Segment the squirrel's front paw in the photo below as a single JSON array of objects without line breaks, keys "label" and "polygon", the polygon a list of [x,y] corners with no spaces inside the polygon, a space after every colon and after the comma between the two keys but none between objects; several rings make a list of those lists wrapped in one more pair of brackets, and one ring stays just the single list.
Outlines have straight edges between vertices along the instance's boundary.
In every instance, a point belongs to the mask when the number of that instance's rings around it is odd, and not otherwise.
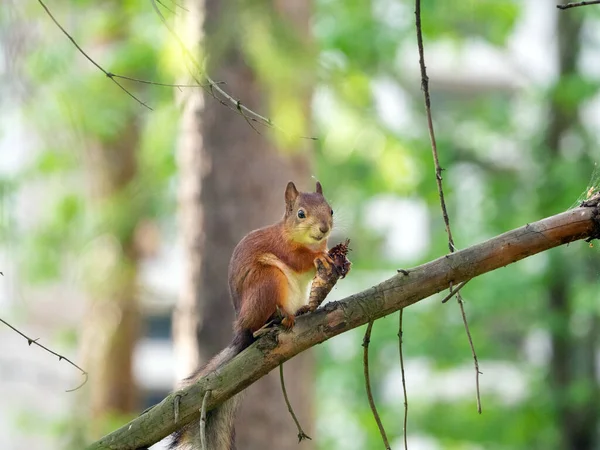
[{"label": "squirrel's front paw", "polygon": [[284,317],[281,322],[281,325],[284,330],[289,331],[294,327],[295,323],[295,318],[293,315],[285,314],[284,313]]},{"label": "squirrel's front paw", "polygon": [[330,257],[328,253],[324,252],[323,252],[316,257],[314,261],[315,268],[318,270],[324,270],[327,272],[331,271],[331,266],[335,265],[335,264],[334,260]]}]

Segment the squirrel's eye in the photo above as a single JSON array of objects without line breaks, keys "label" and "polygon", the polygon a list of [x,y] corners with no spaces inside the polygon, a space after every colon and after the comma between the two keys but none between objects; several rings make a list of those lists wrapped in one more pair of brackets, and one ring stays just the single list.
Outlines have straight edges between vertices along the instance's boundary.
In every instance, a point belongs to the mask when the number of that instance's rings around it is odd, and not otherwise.
[{"label": "squirrel's eye", "polygon": [[298,218],[302,219],[306,218],[306,215],[304,211],[305,210],[299,209],[297,213]]},{"label": "squirrel's eye", "polygon": [[332,208],[330,212],[331,214],[332,217],[334,213],[333,209]]}]

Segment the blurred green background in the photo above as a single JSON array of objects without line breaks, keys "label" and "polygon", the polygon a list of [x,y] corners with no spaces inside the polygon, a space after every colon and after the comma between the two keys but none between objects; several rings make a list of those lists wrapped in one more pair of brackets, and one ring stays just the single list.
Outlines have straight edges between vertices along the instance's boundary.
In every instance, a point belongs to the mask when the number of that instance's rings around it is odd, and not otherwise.
[{"label": "blurred green background", "polygon": [[[232,246],[245,233],[282,215],[285,181],[292,177],[301,190],[312,189],[317,177],[334,208],[337,230],[330,242],[351,238],[353,271],[330,296],[337,299],[391,277],[399,267],[408,268],[447,253],[422,98],[414,24],[414,3],[400,0],[281,2],[238,0],[157,4],[200,62],[223,89],[278,125],[272,128],[248,121],[198,88],[175,88],[118,80],[153,110],[146,109],[117,87],[78,52],[34,0],[5,0],[0,11],[0,271],[0,316],[79,364],[91,373],[88,384],[74,393],[63,392],[81,382],[77,370],[32,347],[8,328],[0,328],[0,447],[14,449],[81,448],[161,399],[189,369],[171,343],[171,316],[189,285],[201,304],[217,297],[226,317],[205,308],[187,334],[203,348],[192,350],[200,362],[227,343],[231,319],[223,278]],[[422,1],[422,18],[433,115],[455,244],[461,249],[508,230],[573,207],[598,180],[600,121],[600,5],[558,11],[553,0]],[[404,345],[409,406],[408,441],[412,450],[457,449],[600,449],[600,395],[598,379],[600,333],[599,258],[594,247],[579,242],[543,253],[473,280],[462,290],[481,370],[483,415],[477,415],[472,359],[457,305],[429,298],[404,312]],[[197,73],[147,1],[47,1],[48,7],[86,52],[109,72],[155,82],[193,84]],[[361,344],[364,328],[346,333],[316,348],[297,387],[313,441],[299,444],[305,449],[383,449],[364,391]],[[376,321],[371,343],[371,373],[375,398],[394,449],[402,448],[403,403],[398,354],[398,316]],[[277,444],[262,448],[296,448],[293,423]],[[267,434],[281,432],[269,419],[259,420]],[[194,245],[196,227],[204,244]],[[258,444],[239,445],[241,449],[261,448]],[[185,209],[195,202],[199,215]]]}]

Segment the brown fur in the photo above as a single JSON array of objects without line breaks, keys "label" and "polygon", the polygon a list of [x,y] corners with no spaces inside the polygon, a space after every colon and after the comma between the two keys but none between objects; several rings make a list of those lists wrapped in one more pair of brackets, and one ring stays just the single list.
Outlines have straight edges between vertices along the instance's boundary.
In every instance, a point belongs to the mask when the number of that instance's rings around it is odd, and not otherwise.
[{"label": "brown fur", "polygon": [[[235,330],[247,330],[254,332],[263,326],[279,307],[283,313],[290,310],[288,303],[288,284],[286,275],[278,266],[273,264],[273,256],[296,274],[300,275],[310,273],[315,274],[314,260],[327,251],[327,236],[332,227],[332,218],[331,209],[324,197],[319,182],[315,193],[299,193],[291,182],[285,193],[286,209],[284,216],[278,223],[252,232],[245,236],[235,248],[229,266],[229,287],[237,317],[235,324]],[[309,244],[295,239],[300,234],[323,234],[323,229],[325,236],[321,241]],[[306,219],[298,219],[297,212],[300,208],[306,213]],[[287,319],[293,323],[293,316]],[[317,229],[314,233],[311,228]]]},{"label": "brown fur", "polygon": [[[252,232],[245,236],[235,248],[229,266],[229,288],[237,318],[234,325],[235,334],[234,341],[202,369],[185,381],[184,385],[190,384],[228,362],[252,342],[252,333],[262,327],[279,308],[285,316],[282,325],[293,327],[295,314],[300,307],[299,303],[308,301],[308,292],[301,292],[306,278],[315,274],[315,259],[325,254],[327,250],[327,238],[333,225],[331,208],[322,194],[322,186],[317,182],[315,193],[300,193],[291,181],[285,191],[285,214],[278,223]],[[207,414],[206,430],[207,448],[211,450],[235,450],[233,421],[240,397],[239,394]],[[170,449],[193,450],[200,449],[198,423],[191,423],[175,434]],[[304,218],[297,217],[299,209],[304,213]]]}]

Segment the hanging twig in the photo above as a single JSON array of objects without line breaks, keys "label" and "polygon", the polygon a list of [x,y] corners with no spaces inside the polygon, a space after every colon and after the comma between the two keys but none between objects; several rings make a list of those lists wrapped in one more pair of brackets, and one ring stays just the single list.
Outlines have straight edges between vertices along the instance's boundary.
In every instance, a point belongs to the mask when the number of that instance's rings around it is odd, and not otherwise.
[{"label": "hanging twig", "polygon": [[159,4],[168,11],[173,14],[176,15],[176,12],[164,4],[161,0],[157,0],[158,5]]},{"label": "hanging twig", "polygon": [[[158,82],[131,77],[110,72],[106,70],[88,54],[83,49],[72,36],[57,20],[42,0],[37,0],[48,15],[55,24],[72,43],[80,53],[108,78],[110,79],[121,89],[140,104],[148,109],[152,110],[151,107],[139,99],[119,82],[115,79],[122,79],[138,83],[159,86],[179,88],[177,89],[185,88],[206,87],[199,84],[175,84]],[[224,84],[221,82],[212,82],[215,84]]]},{"label": "hanging twig", "polygon": [[566,9],[583,6],[589,5],[600,4],[600,0],[590,0],[592,1],[587,1],[575,2],[562,5],[556,5],[558,9],[564,10]]},{"label": "hanging twig", "polygon": [[299,442],[305,439],[312,440],[312,438],[305,433],[302,428],[297,417],[294,412],[288,397],[287,392],[285,385],[283,369],[283,363],[279,365],[280,378],[281,386],[283,394],[288,410],[292,417],[297,427],[298,431],[298,436]]},{"label": "hanging twig", "polygon": [[402,351],[403,337],[404,332],[402,330],[402,317],[404,314],[404,308],[402,308],[399,313],[398,326],[398,350],[400,354],[400,370],[402,374],[402,391],[404,395],[404,423],[403,427],[404,441],[404,449],[408,450],[408,443],[406,434],[408,419],[408,396],[406,393],[406,379],[404,375],[404,356]]},{"label": "hanging twig", "polygon": [[391,450],[391,449],[385,430],[379,415],[372,395],[369,371],[369,350],[370,338],[373,325],[372,319],[367,326],[363,341],[363,363],[366,391],[370,407],[385,446],[386,450]]},{"label": "hanging twig", "polygon": [[[163,24],[172,36],[178,43],[187,61],[193,65],[196,73],[201,75],[208,83],[207,92],[225,106],[244,115],[245,112],[249,117],[247,118],[253,121],[262,123],[269,126],[273,126],[271,120],[259,114],[248,108],[235,99],[218,86],[202,69],[196,59],[183,41],[166,19],[160,10],[157,5],[156,0],[150,0],[152,6],[158,16]],[[230,103],[228,104],[216,96],[215,91]],[[193,72],[192,77],[200,84]]]},{"label": "hanging twig", "polygon": [[[177,84],[157,82],[153,81],[140,79],[132,77],[121,75],[116,74],[108,72],[106,77],[113,78],[118,78],[127,80],[139,83],[159,86],[181,88],[191,88],[204,87],[197,84]],[[223,82],[214,82],[217,84],[226,84]]]},{"label": "hanging twig", "polygon": [[[189,10],[182,5],[173,0],[170,2],[172,3],[177,7],[187,12],[189,12]],[[160,1],[157,3],[159,3],[168,10],[171,11],[171,9],[166,7],[166,5]]]},{"label": "hanging twig", "polygon": [[403,350],[403,315],[404,307],[399,312],[399,330],[398,334],[399,342],[399,353],[401,372],[402,385],[403,389],[404,403],[404,411],[403,432],[404,448],[407,450],[408,449],[407,440],[407,428],[408,406],[407,392],[406,385],[404,365]]},{"label": "hanging twig", "polygon": [[207,390],[204,395],[201,407],[200,426],[200,430],[201,450],[208,450],[206,446],[206,417],[207,407],[206,409],[207,401],[211,390]]},{"label": "hanging twig", "polygon": [[445,303],[449,300],[462,289],[462,287],[470,280],[465,280],[467,281],[462,282],[454,289],[450,288],[450,292],[442,300],[441,303]]},{"label": "hanging twig", "polygon": [[[275,124],[268,118],[263,116],[242,104],[240,100],[236,99],[221,88],[211,78],[201,67],[196,59],[178,34],[168,22],[158,7],[156,0],[150,0],[150,3],[163,24],[172,36],[177,42],[188,63],[192,65],[194,70],[190,70],[190,74],[195,81],[204,88],[206,92],[224,106],[236,112],[242,116],[256,132],[260,134],[251,122],[258,123],[285,133],[282,129]],[[200,75],[207,83],[207,87],[199,81],[196,74]],[[299,137],[303,139],[317,140],[317,137],[303,136]]]},{"label": "hanging twig", "polygon": [[58,357],[59,361],[64,360],[76,368],[81,371],[85,378],[83,382],[78,386],[72,389],[65,391],[67,392],[71,392],[76,390],[80,388],[87,382],[88,378],[88,373],[76,364],[69,359],[62,355],[57,353],[46,347],[38,342],[39,338],[33,339],[29,337],[7,322],[0,317],[0,321],[23,337],[27,340],[29,347],[33,344]]},{"label": "hanging twig", "polygon": [[[479,368],[478,359],[475,351],[473,342],[469,327],[468,327],[466,315],[464,308],[462,297],[459,292],[457,295],[457,299],[459,303],[463,321],[470,346],[472,351],[472,355],[474,360],[474,364],[476,375],[476,396],[477,408],[479,415],[482,412],[480,390],[479,375],[482,373]],[[463,284],[466,284],[466,280]]]},{"label": "hanging twig", "polygon": [[[421,77],[421,86],[423,91],[430,139],[435,168],[435,175],[443,218],[448,238],[448,246],[451,253],[455,252],[456,249],[452,235],[449,218],[444,197],[442,178],[442,169],[439,162],[436,140],[433,125],[431,110],[431,104],[429,90],[429,80],[426,71],[421,23],[421,4],[420,0],[415,0],[416,29]],[[463,321],[466,330],[474,360],[474,364],[476,375],[476,392],[478,413],[481,413],[481,408],[479,378],[480,373],[475,349],[472,341],[461,295],[457,293],[456,298],[460,308]],[[453,285],[450,284],[450,290]]]},{"label": "hanging twig", "polygon": [[56,25],[65,35],[85,58],[89,61],[98,69],[102,72],[109,78],[122,90],[135,100],[141,105],[151,110],[153,109],[145,103],[128,90],[121,84],[116,80],[114,76],[108,72],[92,59],[78,44],[75,40],[62,26],[53,15],[42,0],[37,0],[43,8],[51,19]]}]

